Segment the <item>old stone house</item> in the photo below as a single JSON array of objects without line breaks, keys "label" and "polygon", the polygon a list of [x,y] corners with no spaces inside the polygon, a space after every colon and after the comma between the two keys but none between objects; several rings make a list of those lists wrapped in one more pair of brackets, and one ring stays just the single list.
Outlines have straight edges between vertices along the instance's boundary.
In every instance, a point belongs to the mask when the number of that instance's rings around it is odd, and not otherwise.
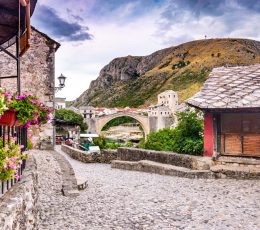
[{"label": "old stone house", "polygon": [[157,105],[153,105],[149,107],[148,114],[150,126],[151,131],[154,131],[159,130],[168,127],[172,127],[177,122],[177,118],[175,117],[175,113],[177,109],[178,103],[178,94],[172,90],[167,90],[157,95],[158,100]]},{"label": "old stone house", "polygon": [[55,98],[55,109],[65,109],[66,107],[66,98],[56,97]]},{"label": "old stone house", "polygon": [[[40,101],[52,108],[54,107],[55,89],[55,54],[60,46],[60,44],[45,34],[36,29],[37,28],[32,27],[31,39],[30,41],[31,45],[29,50],[21,57],[21,89],[22,93],[30,93],[38,97]],[[3,52],[0,52],[0,77],[8,76],[12,75],[16,75],[16,62],[8,56]],[[33,136],[33,140],[36,144],[40,144],[40,140],[51,140],[53,143],[53,126],[51,123],[43,126],[39,128],[32,127]],[[17,86],[16,79],[1,79],[1,87],[5,89],[13,92],[17,91]],[[8,50],[13,53],[15,52],[15,45],[9,47]]]},{"label": "old stone house", "polygon": [[204,155],[211,156],[215,153],[216,154],[231,156],[241,156],[260,157],[260,64],[255,64],[257,65],[230,67],[227,68],[223,67],[214,69],[200,91],[187,101],[189,105],[196,107],[204,112]]}]

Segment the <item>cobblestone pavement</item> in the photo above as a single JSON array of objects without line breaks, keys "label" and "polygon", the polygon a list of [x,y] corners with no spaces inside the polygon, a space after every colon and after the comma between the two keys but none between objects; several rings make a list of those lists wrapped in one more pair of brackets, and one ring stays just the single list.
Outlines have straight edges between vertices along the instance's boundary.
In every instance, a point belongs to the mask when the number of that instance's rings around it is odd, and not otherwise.
[{"label": "cobblestone pavement", "polygon": [[76,175],[87,179],[89,187],[83,191],[75,199],[62,196],[60,191],[61,185],[61,174],[58,164],[51,153],[38,151],[34,154],[38,163],[40,188],[39,209],[40,225],[39,229],[58,230],[89,230],[124,229],[128,230],[135,229],[159,230],[182,229],[245,229],[249,230],[260,229],[260,181],[187,179],[146,173],[111,169],[110,165],[98,164],[85,164],[67,157],[75,170]]}]

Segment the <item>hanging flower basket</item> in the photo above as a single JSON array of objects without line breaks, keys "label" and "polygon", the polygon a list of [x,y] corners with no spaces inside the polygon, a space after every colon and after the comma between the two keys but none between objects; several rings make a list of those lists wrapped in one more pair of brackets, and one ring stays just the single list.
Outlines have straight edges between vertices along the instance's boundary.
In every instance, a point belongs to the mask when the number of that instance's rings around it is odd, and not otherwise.
[{"label": "hanging flower basket", "polygon": [[16,111],[14,110],[8,109],[10,110],[5,111],[3,114],[0,118],[0,125],[3,126],[22,126],[25,125],[21,122],[17,120],[16,115]]}]

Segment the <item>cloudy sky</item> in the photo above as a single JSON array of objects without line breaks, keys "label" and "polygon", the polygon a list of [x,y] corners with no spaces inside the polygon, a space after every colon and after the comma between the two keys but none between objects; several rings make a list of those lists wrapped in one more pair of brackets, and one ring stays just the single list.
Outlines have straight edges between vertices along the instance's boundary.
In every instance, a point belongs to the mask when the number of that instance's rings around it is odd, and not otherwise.
[{"label": "cloudy sky", "polygon": [[57,96],[63,96],[70,100],[74,99],[87,89],[91,80],[96,79],[101,68],[116,57],[131,55],[147,55],[159,49],[196,39],[208,38],[227,37],[236,37],[260,40],[260,0],[254,0],[76,0],[39,0],[31,23],[40,30],[58,41],[62,45],[56,55],[56,78],[62,73],[67,77],[66,87]]}]

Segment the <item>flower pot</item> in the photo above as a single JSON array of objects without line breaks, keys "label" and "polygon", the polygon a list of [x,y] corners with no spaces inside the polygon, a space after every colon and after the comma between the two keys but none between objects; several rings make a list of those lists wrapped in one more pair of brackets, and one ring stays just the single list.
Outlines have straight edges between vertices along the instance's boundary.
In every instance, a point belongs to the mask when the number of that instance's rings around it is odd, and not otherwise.
[{"label": "flower pot", "polygon": [[3,115],[0,118],[0,125],[3,126],[23,126],[24,124],[16,119],[16,111],[14,110],[8,110],[6,111],[5,111]]},{"label": "flower pot", "polygon": [[19,126],[17,127],[24,126],[24,123],[20,121],[19,121],[16,119],[14,126]]},{"label": "flower pot", "polygon": [[15,124],[16,118],[16,112],[13,110],[8,110],[6,111],[5,111],[3,115],[0,118],[0,125],[3,126],[13,126]]}]

